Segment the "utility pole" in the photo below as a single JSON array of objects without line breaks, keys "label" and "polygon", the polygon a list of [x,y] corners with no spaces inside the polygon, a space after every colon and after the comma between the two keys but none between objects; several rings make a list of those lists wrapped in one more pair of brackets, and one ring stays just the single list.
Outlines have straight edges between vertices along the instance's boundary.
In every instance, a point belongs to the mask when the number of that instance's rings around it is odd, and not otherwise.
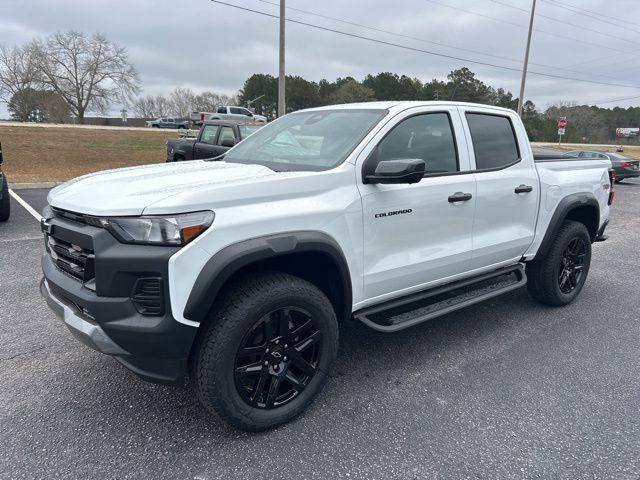
[{"label": "utility pole", "polygon": [[286,111],[285,105],[285,0],[280,0],[279,34],[279,68],[278,91],[278,117],[285,115]]},{"label": "utility pole", "polygon": [[529,56],[533,25],[535,13],[536,0],[532,0],[532,6],[527,41],[525,53],[524,64],[523,68],[517,112],[519,116],[521,116],[523,107],[526,78],[527,73]]}]

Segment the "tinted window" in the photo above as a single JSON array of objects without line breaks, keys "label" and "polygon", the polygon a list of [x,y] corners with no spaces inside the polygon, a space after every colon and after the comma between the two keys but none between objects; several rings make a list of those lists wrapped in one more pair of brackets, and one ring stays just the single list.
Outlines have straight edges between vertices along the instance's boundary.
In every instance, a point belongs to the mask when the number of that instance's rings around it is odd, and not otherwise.
[{"label": "tinted window", "polygon": [[223,140],[228,139],[235,141],[235,136],[232,127],[228,127],[224,126],[226,127],[222,127],[218,141],[218,145],[222,145]]},{"label": "tinted window", "polygon": [[217,113],[222,114],[226,114],[227,112],[227,108],[225,107],[219,107],[217,111]]},{"label": "tinted window", "polygon": [[459,171],[454,138],[448,114],[444,113],[433,113],[414,116],[403,121],[392,129],[379,144],[377,148],[377,161],[400,159],[421,159],[425,161],[427,173],[441,173]]},{"label": "tinted window", "polygon": [[466,115],[472,139],[475,155],[477,169],[488,169],[504,167],[517,161],[520,157],[516,138],[510,120],[503,116],[468,113]]},{"label": "tinted window", "polygon": [[218,130],[219,126],[215,125],[204,125],[203,129],[200,142],[210,144],[215,144],[216,137]]},{"label": "tinted window", "polygon": [[231,114],[240,114],[244,115],[245,113],[245,111],[243,109],[235,107],[230,107],[229,109]]}]

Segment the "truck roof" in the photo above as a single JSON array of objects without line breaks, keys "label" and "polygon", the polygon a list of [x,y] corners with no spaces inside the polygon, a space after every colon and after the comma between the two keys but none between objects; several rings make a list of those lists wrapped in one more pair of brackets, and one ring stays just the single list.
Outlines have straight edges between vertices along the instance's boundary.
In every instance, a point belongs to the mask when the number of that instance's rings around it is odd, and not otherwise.
[{"label": "truck roof", "polygon": [[347,104],[330,105],[312,108],[306,110],[315,111],[341,109],[377,109],[402,110],[413,107],[424,106],[441,106],[445,107],[454,106],[469,106],[489,108],[506,112],[513,112],[513,110],[501,107],[485,104],[451,101],[374,101],[372,102],[351,103]]}]

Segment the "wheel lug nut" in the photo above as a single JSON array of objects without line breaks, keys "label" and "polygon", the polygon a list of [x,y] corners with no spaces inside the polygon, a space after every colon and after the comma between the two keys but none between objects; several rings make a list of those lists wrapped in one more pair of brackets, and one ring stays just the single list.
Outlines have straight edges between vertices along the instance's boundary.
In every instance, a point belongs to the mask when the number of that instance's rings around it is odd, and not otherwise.
[{"label": "wheel lug nut", "polygon": [[265,353],[269,353],[270,349],[268,348],[266,348]]},{"label": "wheel lug nut", "polygon": [[279,370],[279,366],[277,365],[276,365],[272,368],[274,368],[274,371],[278,371]]},{"label": "wheel lug nut", "polygon": [[285,349],[288,348],[288,344],[284,344],[284,347]]},{"label": "wheel lug nut", "polygon": [[279,344],[279,340],[276,340],[275,343],[277,346]]},{"label": "wheel lug nut", "polygon": [[268,361],[264,361],[264,366],[268,366],[269,364],[269,362]]},{"label": "wheel lug nut", "polygon": [[288,357],[286,356],[285,355],[283,359],[285,362],[288,361]]}]

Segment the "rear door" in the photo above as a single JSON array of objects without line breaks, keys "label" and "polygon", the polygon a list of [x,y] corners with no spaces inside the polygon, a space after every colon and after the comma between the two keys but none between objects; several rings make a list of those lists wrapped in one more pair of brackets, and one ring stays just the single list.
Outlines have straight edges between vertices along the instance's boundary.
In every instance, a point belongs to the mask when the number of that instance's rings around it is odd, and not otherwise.
[{"label": "rear door", "polygon": [[217,139],[220,127],[219,125],[204,125],[200,134],[199,140],[194,144],[194,159],[212,158],[219,155],[219,150],[217,144]]},{"label": "rear door", "polygon": [[[358,162],[359,187],[362,197],[364,219],[364,297],[371,303],[403,295],[423,288],[433,283],[442,283],[468,271],[472,253],[472,233],[476,189],[474,176],[469,170],[469,162],[461,122],[455,107],[448,108],[423,106],[406,110],[399,114],[384,127],[362,153]],[[379,161],[417,158],[425,160],[428,172],[418,184],[365,184],[362,180],[362,168],[373,171]],[[466,194],[467,200],[451,201]]]},{"label": "rear door", "polygon": [[461,107],[460,111],[466,133],[474,175],[477,183],[476,210],[473,231],[474,248],[471,269],[478,269],[503,263],[510,263],[521,258],[534,239],[540,192],[539,183],[526,133],[521,123],[514,114],[500,110],[486,109],[470,107]]}]

